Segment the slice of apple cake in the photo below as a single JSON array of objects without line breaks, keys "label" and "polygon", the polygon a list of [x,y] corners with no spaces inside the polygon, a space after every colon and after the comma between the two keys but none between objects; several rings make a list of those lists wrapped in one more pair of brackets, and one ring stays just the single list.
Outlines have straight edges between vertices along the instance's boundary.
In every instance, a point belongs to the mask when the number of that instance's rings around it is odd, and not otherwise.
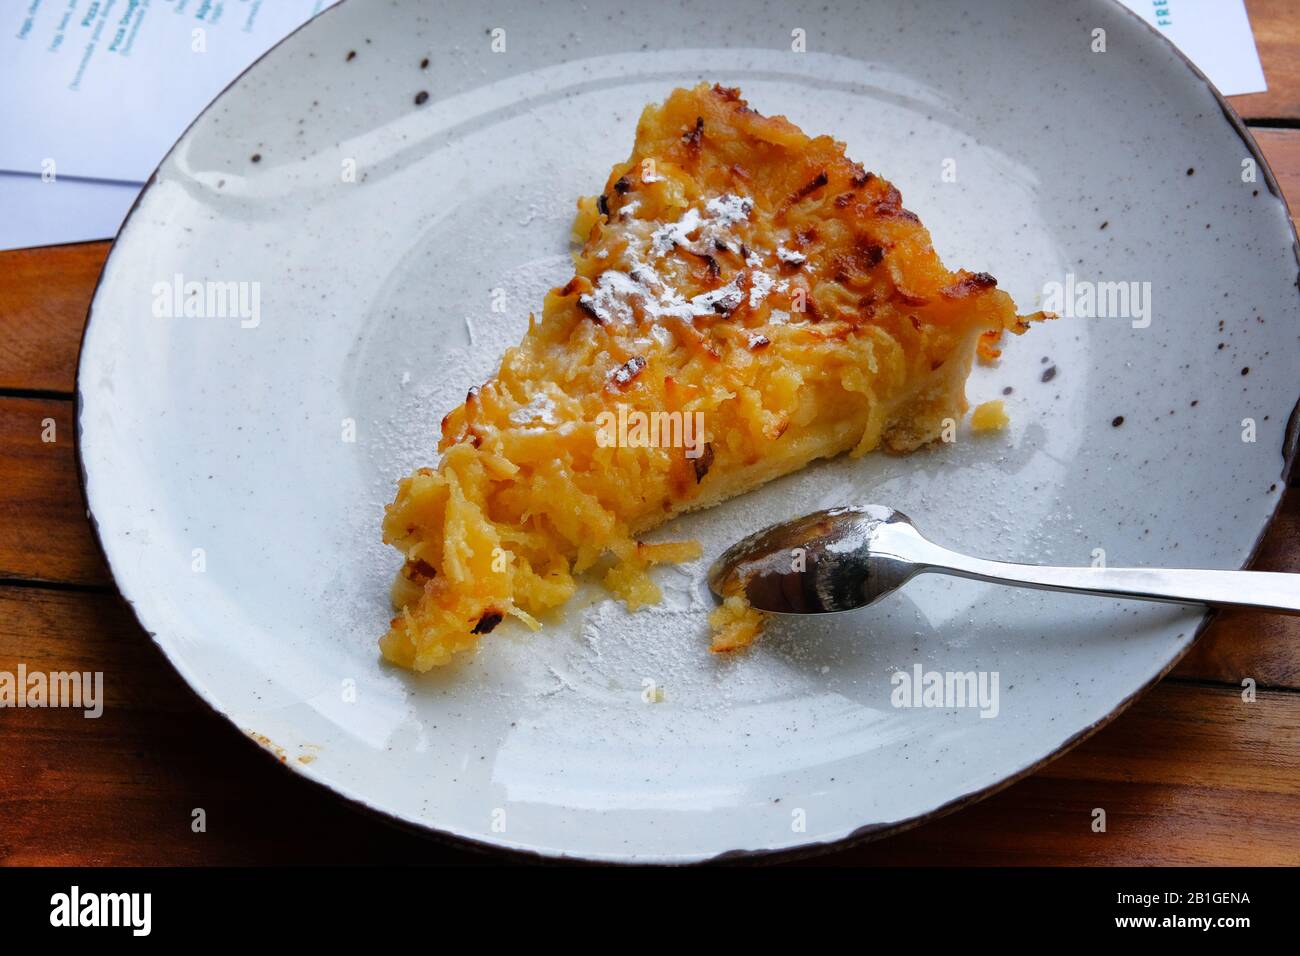
[{"label": "slice of apple cake", "polygon": [[[571,281],[551,291],[520,344],[506,352],[497,374],[442,419],[439,463],[404,478],[384,519],[384,536],[406,559],[392,589],[397,613],[380,645],[389,660],[422,671],[448,662],[509,616],[537,627],[536,616],[568,600],[577,573],[598,568],[605,585],[634,609],[661,597],[647,570],[653,563],[690,561],[701,553],[697,542],[646,544],[638,536],[686,511],[712,505],[825,457],[882,449],[903,454],[927,443],[967,410],[964,386],[977,350],[991,357],[1004,330],[1022,333],[1029,321],[988,274],[946,270],[932,247],[929,234],[890,183],[846,158],[842,144],[827,136],[809,137],[784,118],[761,116],[732,89],[700,85],[643,111],[631,157],[615,166],[600,196],[581,200],[575,229],[583,243]],[[714,651],[747,645],[762,627],[760,615],[735,596],[712,614]]]}]

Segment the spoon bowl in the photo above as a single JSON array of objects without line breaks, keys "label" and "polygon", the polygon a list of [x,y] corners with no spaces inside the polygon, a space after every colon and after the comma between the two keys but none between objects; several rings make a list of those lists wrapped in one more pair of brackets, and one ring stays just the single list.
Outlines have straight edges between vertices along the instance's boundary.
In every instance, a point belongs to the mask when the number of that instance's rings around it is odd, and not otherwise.
[{"label": "spoon bowl", "polygon": [[710,568],[708,579],[711,590],[720,597],[742,592],[753,607],[773,613],[820,614],[851,610],[872,604],[898,588],[920,570],[908,556],[927,544],[906,515],[884,505],[834,507],[769,527],[751,535],[729,548]]}]

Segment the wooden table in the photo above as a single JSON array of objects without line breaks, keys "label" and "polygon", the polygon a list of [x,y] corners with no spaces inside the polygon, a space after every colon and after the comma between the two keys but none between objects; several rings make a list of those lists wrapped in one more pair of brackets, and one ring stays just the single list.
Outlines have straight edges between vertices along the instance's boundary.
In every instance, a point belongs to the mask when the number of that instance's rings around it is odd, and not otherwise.
[{"label": "wooden table", "polygon": [[[77,481],[74,442],[74,375],[82,326],[108,242],[0,253],[0,670],[100,670],[106,673],[106,712],[93,722],[70,710],[0,710],[0,862],[12,864],[223,864],[341,861],[480,861],[494,858],[406,833],[344,805],[321,789],[275,766],[269,756],[199,704],[120,603],[87,525]],[[1231,611],[1220,616],[1171,675],[1104,730],[1039,772],[976,806],[895,837],[828,855],[833,864],[1300,864],[1300,619]],[[1270,91],[1235,98],[1295,209],[1300,210],[1300,17],[1289,0],[1247,0]],[[1300,489],[1292,486],[1254,567],[1300,572]],[[1107,833],[1091,832],[1091,810],[1107,808]],[[206,809],[207,832],[191,833],[191,811]],[[1257,683],[1257,700],[1243,703],[1241,682],[1249,676]],[[57,442],[42,442],[44,420],[56,422]]]}]

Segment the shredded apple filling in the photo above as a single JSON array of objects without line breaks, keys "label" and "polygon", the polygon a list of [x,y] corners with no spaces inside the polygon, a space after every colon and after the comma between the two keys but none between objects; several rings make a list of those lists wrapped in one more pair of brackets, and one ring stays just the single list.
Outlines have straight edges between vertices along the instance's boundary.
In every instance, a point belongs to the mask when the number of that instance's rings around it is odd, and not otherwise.
[{"label": "shredded apple filling", "polygon": [[[737,90],[702,85],[643,111],[631,157],[614,167],[600,196],[579,200],[574,278],[550,292],[520,345],[506,352],[498,372],[443,418],[439,464],[403,478],[384,519],[384,538],[406,558],[392,591],[397,613],[380,645],[388,660],[421,671],[446,663],[510,616],[536,628],[538,616],[572,596],[576,574],[596,569],[606,587],[633,609],[661,599],[648,568],[700,557],[698,542],[645,543],[638,537],[684,511],[710,506],[824,457],[883,449],[903,454],[931,441],[966,411],[964,384],[975,354],[994,358],[1002,331],[1022,332],[1039,314],[1023,317],[987,273],[947,272],[933,250],[928,233],[891,184],[846,158],[841,144],[826,136],[810,138],[782,117],[765,117],[750,109]],[[744,648],[762,630],[762,616],[734,594],[710,616],[715,652]]]}]

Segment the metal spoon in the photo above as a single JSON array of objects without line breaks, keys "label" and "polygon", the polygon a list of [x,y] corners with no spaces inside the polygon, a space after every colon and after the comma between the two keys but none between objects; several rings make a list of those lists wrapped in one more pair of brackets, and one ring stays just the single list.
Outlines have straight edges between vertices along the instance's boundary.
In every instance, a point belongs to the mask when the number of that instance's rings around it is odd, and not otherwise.
[{"label": "metal spoon", "polygon": [[1034,566],[977,559],[946,549],[925,539],[904,514],[882,505],[828,509],[756,532],[727,550],[709,569],[709,586],[720,597],[743,592],[752,606],[763,611],[790,614],[818,614],[845,611],[871,605],[920,573],[937,572],[1014,586],[1181,604],[1202,604],[1217,607],[1248,607],[1300,615],[1300,574],[1274,572]]}]

